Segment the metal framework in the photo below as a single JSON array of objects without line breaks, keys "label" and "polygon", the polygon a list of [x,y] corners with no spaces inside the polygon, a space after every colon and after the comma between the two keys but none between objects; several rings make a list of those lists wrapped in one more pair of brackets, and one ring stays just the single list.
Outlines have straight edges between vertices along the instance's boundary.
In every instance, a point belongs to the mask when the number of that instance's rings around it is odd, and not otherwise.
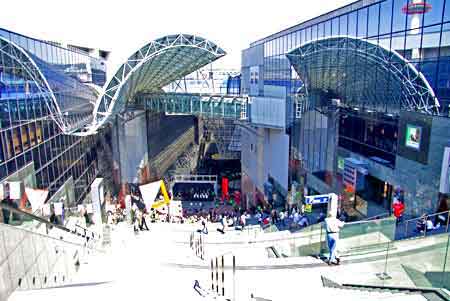
[{"label": "metal framework", "polygon": [[126,107],[134,101],[139,94],[148,93],[161,93],[163,87],[174,81],[179,79],[208,64],[225,55],[225,51],[220,48],[215,44],[203,38],[192,35],[179,34],[175,35],[169,35],[151,42],[135,52],[118,70],[106,86],[103,93],[98,99],[94,109],[94,123],[91,130],[95,130],[105,123],[112,115],[123,111]]},{"label": "metal framework", "polygon": [[148,94],[141,94],[137,96],[133,104],[128,104],[128,109],[144,109],[156,112],[164,112],[171,115],[199,115],[206,117],[247,120],[247,106],[249,106],[249,101],[248,97],[242,96],[219,95],[199,94],[164,93],[150,93]]},{"label": "metal framework", "polygon": [[340,36],[316,40],[305,44],[289,52],[287,56],[296,71],[305,84],[305,93],[310,94],[314,91],[331,92],[341,98],[342,103],[350,106],[371,108],[376,110],[391,111],[407,110],[412,111],[417,111],[428,114],[437,114],[439,110],[439,102],[432,89],[423,74],[417,70],[415,66],[400,55],[396,51],[387,49],[370,41],[347,36]]}]

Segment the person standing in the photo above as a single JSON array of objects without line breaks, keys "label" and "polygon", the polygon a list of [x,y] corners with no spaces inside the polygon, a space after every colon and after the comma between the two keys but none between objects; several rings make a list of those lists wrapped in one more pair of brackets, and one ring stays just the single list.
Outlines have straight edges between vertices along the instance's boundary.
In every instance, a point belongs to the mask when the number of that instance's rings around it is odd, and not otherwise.
[{"label": "person standing", "polygon": [[340,260],[337,255],[337,251],[339,238],[340,229],[346,224],[338,219],[329,212],[326,219],[325,218],[325,223],[327,235],[327,242],[330,253],[328,260],[328,265],[335,264],[340,265]]}]

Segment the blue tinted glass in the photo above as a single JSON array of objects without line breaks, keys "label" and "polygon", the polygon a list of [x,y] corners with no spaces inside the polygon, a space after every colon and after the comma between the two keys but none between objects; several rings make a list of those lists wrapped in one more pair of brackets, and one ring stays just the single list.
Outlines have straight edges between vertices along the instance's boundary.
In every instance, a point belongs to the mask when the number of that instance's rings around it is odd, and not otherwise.
[{"label": "blue tinted glass", "polygon": [[442,0],[426,0],[426,4],[429,8],[430,10],[424,14],[424,26],[426,26],[441,23],[444,5],[444,1]]},{"label": "blue tinted glass", "polygon": [[374,5],[369,7],[368,22],[368,36],[371,37],[378,35],[379,14],[379,9],[380,9],[379,5]]},{"label": "blue tinted glass", "polygon": [[388,0],[380,4],[380,35],[386,34],[391,32],[392,12],[392,0]]},{"label": "blue tinted glass", "polygon": [[332,21],[332,35],[334,36],[339,35],[339,20],[338,18],[334,18]]},{"label": "blue tinted glass", "polygon": [[325,25],[325,37],[327,37],[331,36],[331,22],[330,20],[326,22]]},{"label": "blue tinted glass", "polygon": [[367,10],[366,8],[358,11],[358,31],[357,36],[360,37],[366,37],[367,35]]},{"label": "blue tinted glass", "polygon": [[393,10],[393,26],[392,28],[393,32],[400,31],[402,31],[406,29],[406,17],[407,15],[403,12],[403,8],[407,6],[408,2],[407,0],[397,0],[393,2],[394,7]]},{"label": "blue tinted glass", "polygon": [[444,15],[444,21],[450,21],[450,0],[446,0],[445,4]]},{"label": "blue tinted glass", "polygon": [[357,31],[357,12],[353,12],[349,14],[348,21],[348,34],[349,36],[356,37]]},{"label": "blue tinted glass", "polygon": [[342,15],[344,16],[339,17],[339,24],[340,22],[339,33],[341,35],[347,35],[347,15]]}]

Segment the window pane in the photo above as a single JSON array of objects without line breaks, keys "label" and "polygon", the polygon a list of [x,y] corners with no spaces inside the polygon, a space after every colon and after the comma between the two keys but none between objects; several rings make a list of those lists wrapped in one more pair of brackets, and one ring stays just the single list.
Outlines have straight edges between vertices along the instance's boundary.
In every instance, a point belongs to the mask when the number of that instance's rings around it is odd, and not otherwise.
[{"label": "window pane", "polygon": [[342,35],[347,35],[347,15],[344,15],[339,18],[340,25],[340,29],[339,34]]},{"label": "window pane", "polygon": [[358,11],[358,37],[366,37],[367,35],[367,8]]},{"label": "window pane", "polygon": [[424,26],[432,25],[436,24],[441,23],[442,19],[442,15],[444,6],[444,1],[440,0],[426,0],[426,4],[430,6],[431,8],[428,12],[424,14]]},{"label": "window pane", "polygon": [[389,0],[380,4],[380,35],[386,34],[391,32],[392,10],[392,2],[393,1]]},{"label": "window pane", "polygon": [[357,31],[357,12],[351,12],[353,13],[349,14],[348,27],[348,35],[354,37],[356,37]]},{"label": "window pane", "polygon": [[371,37],[378,35],[379,9],[379,5],[374,5],[369,7],[369,11],[368,28],[368,36]]},{"label": "window pane", "polygon": [[408,0],[398,0],[393,2],[394,7],[393,14],[393,32],[402,31],[406,30],[406,17],[407,15],[402,10],[404,6],[408,4]]}]

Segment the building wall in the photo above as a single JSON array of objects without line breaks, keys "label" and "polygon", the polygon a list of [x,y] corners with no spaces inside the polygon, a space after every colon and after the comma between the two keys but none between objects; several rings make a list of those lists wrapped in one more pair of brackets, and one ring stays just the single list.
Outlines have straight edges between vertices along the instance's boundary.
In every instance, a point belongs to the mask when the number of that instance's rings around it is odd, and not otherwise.
[{"label": "building wall", "polygon": [[[74,203],[81,202],[86,195],[90,184],[97,175],[97,156],[96,151],[97,137],[80,137],[64,135],[52,119],[48,110],[45,98],[34,89],[35,83],[26,78],[22,77],[23,68],[18,61],[13,64],[2,56],[0,60],[0,181],[4,181],[9,177],[30,164],[34,165],[35,187],[43,189],[49,189],[49,199],[72,177],[74,197],[70,200]],[[85,55],[38,40],[0,29],[0,36],[14,43],[26,51],[41,66],[45,65],[52,70],[46,70],[46,74],[52,74],[52,78],[46,78],[52,88],[63,84],[66,79],[72,84],[65,86],[64,94],[60,89],[54,91],[58,102],[62,104],[69,104],[73,102],[82,101],[87,103],[96,101],[94,93],[86,87],[73,71],[76,69],[83,72],[88,69],[88,65],[91,58]]]},{"label": "building wall", "polygon": [[[349,36],[369,40],[397,53],[409,61],[424,75],[437,97],[441,105],[441,116],[448,116],[450,100],[450,0],[432,0],[426,1],[433,9],[421,15],[405,14],[403,9],[413,1],[400,0],[368,1],[362,0],[307,21],[254,42],[242,52],[242,90],[247,93],[251,92],[252,80],[250,73],[251,66],[259,66],[261,76],[257,85],[263,84],[266,88],[276,86],[287,89],[286,104],[293,107],[290,101],[301,86],[301,76],[293,72],[285,54],[306,43],[323,38],[337,36]],[[319,190],[325,192],[337,189],[336,182],[325,184],[323,174],[336,174],[336,149],[343,156],[351,155],[357,157],[361,156],[341,148],[337,148],[337,127],[330,117],[317,112],[307,112],[299,122],[291,123],[287,115],[287,130],[291,138],[290,160],[301,158],[303,167],[308,174],[308,181]],[[373,175],[405,189],[408,202],[407,207],[431,210],[437,197],[439,176],[441,165],[443,145],[448,143],[450,127],[446,118],[434,117],[430,137],[428,162],[424,164],[398,156],[394,167],[387,167],[365,158]],[[339,95],[340,100],[345,103],[346,95]],[[353,62],[347,61],[347,68],[351,68]],[[379,80],[378,85],[389,85],[389,82],[383,83]],[[287,114],[291,114],[292,107],[288,107]],[[310,95],[312,104],[317,99]],[[261,47],[264,47],[261,63]],[[370,100],[362,99],[361,101],[370,103]],[[410,175],[417,175],[412,181]],[[270,89],[262,88],[263,93]],[[378,86],[380,90],[386,86]],[[327,72],[326,65],[323,72]]]}]

